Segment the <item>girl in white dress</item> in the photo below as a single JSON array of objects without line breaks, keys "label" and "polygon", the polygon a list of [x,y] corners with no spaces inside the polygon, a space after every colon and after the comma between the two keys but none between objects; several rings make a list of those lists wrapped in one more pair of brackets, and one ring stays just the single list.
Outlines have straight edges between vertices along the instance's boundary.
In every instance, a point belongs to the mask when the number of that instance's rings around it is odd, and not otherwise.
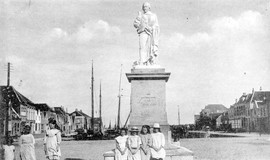
[{"label": "girl in white dress", "polygon": [[146,125],[143,125],[141,131],[140,136],[142,144],[141,145],[140,150],[141,156],[141,160],[150,160],[150,156],[151,154],[150,150],[150,146],[152,146],[152,137],[150,133],[150,126]]},{"label": "girl in white dress", "polygon": [[152,145],[150,149],[151,151],[151,159],[155,160],[155,159],[159,160],[161,159],[165,159],[166,154],[165,151],[164,146],[165,148],[165,138],[163,133],[161,133],[160,129],[160,125],[157,123],[155,123],[153,127],[153,133],[151,134],[152,138]]},{"label": "girl in white dress", "polygon": [[127,130],[124,128],[123,127],[120,131],[120,133],[121,135],[116,138],[115,137],[116,143],[115,156],[115,160],[127,160],[128,153],[127,150],[128,150],[127,147],[127,138],[128,138],[127,134]]},{"label": "girl in white dress", "polygon": [[49,160],[59,160],[61,155],[60,147],[61,139],[61,133],[60,129],[57,124],[55,119],[49,119],[49,130],[46,131],[46,134],[44,140],[44,149],[46,157]]},{"label": "girl in white dress", "polygon": [[5,145],[3,145],[4,153],[4,160],[15,160],[15,147],[13,144],[12,146],[13,140],[10,136],[8,139],[8,143]]},{"label": "girl in white dress", "polygon": [[31,127],[28,125],[26,125],[24,129],[23,133],[20,137],[19,139],[20,153],[20,159],[23,160],[36,160],[35,152],[35,148],[34,143],[35,145],[35,140],[33,136],[30,132],[31,132]]},{"label": "girl in white dress", "polygon": [[127,144],[128,146],[129,151],[128,154],[128,160],[141,160],[140,150],[141,140],[139,136],[138,135],[139,130],[138,129],[137,127],[132,127],[130,133],[131,131],[131,135],[128,138]]}]

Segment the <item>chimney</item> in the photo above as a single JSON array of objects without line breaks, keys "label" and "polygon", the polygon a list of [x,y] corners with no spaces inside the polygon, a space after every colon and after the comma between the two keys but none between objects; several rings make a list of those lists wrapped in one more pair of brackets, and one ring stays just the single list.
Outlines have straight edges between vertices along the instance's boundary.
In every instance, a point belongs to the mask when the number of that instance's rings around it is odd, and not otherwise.
[{"label": "chimney", "polygon": [[239,102],[238,101],[237,97],[235,100],[235,103]]},{"label": "chimney", "polygon": [[82,112],[82,110],[79,111]]},{"label": "chimney", "polygon": [[75,110],[76,111],[78,111],[77,107]]},{"label": "chimney", "polygon": [[246,96],[246,93],[244,91],[243,96]]},{"label": "chimney", "polygon": [[262,91],[262,86],[260,86],[260,91]]},{"label": "chimney", "polygon": [[252,93],[254,93],[254,88],[252,88]]}]

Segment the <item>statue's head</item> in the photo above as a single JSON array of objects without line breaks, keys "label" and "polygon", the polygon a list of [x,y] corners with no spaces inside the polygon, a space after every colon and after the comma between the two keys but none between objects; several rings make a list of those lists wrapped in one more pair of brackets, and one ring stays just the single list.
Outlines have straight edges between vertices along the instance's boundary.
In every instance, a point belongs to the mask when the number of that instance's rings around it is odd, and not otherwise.
[{"label": "statue's head", "polygon": [[146,13],[151,10],[151,6],[150,3],[146,2],[144,3],[143,4],[142,9],[144,12],[145,13]]}]

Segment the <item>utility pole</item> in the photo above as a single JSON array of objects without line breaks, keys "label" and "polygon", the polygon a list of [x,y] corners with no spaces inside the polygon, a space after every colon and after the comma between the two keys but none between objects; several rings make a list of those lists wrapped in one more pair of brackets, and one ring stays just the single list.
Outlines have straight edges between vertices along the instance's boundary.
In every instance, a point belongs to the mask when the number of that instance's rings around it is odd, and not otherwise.
[{"label": "utility pole", "polygon": [[121,103],[121,95],[122,97],[121,92],[121,84],[122,70],[122,63],[121,66],[120,75],[119,88],[119,92],[118,99],[119,97],[118,110],[117,125],[117,130],[121,129],[120,128],[120,117]]},{"label": "utility pole", "polygon": [[178,107],[178,125],[180,125],[180,113],[179,104]]},{"label": "utility pole", "polygon": [[102,101],[101,88],[101,80],[100,83],[100,89],[99,102],[100,100],[99,104],[100,108],[99,106],[100,111],[99,109],[100,119],[100,132],[102,132]]},{"label": "utility pole", "polygon": [[8,143],[9,135],[9,121],[10,117],[9,119],[10,107],[9,108],[10,104],[10,98],[9,96],[10,92],[9,94],[10,84],[10,62],[8,62],[7,78],[7,84],[6,91],[7,89],[6,95],[7,93],[6,99],[7,97],[6,102],[6,112],[5,127],[6,143]]},{"label": "utility pole", "polygon": [[93,63],[93,59],[92,62],[92,69],[91,84],[91,105],[92,113],[91,124],[91,128],[94,132],[94,74]]},{"label": "utility pole", "polygon": [[7,75],[7,87],[10,86],[10,62],[8,62],[8,66]]}]

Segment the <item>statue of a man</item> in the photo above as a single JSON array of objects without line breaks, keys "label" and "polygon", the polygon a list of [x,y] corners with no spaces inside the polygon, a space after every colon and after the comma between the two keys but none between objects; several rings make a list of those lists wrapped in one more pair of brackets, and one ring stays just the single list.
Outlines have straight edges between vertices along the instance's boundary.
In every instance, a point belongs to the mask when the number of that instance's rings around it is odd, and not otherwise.
[{"label": "statue of a man", "polygon": [[134,26],[137,30],[137,32],[139,35],[139,57],[140,57],[139,61],[139,65],[151,65],[155,64],[155,61],[157,57],[158,45],[160,29],[159,30],[158,20],[156,14],[152,13],[150,4],[147,2],[145,2],[142,7],[143,13],[139,12],[137,17],[134,22]]}]

